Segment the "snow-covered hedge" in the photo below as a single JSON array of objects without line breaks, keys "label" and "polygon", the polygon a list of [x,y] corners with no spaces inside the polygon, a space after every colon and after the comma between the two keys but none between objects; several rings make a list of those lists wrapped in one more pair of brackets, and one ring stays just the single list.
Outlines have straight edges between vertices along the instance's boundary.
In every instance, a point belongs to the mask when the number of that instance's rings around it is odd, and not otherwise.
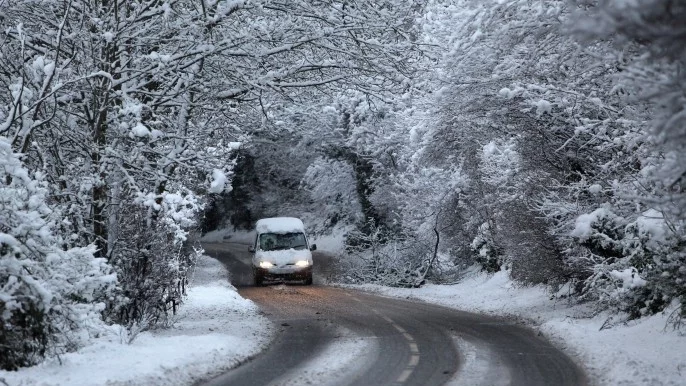
[{"label": "snow-covered hedge", "polygon": [[64,242],[58,231],[62,218],[61,213],[50,206],[45,182],[41,173],[30,173],[23,165],[18,155],[13,153],[9,140],[0,136],[0,368],[13,369],[34,364],[40,361],[43,357],[77,349],[103,326],[101,314],[114,291],[117,281],[112,269],[103,258],[94,258],[94,246],[63,248]]}]

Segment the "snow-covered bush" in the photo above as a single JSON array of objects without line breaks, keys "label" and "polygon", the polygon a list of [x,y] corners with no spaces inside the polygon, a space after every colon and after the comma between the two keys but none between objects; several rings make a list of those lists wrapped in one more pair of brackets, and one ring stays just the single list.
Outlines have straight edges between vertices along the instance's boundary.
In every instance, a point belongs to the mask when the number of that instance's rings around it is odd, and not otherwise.
[{"label": "snow-covered bush", "polygon": [[390,234],[388,229],[376,227],[371,232],[361,231],[354,231],[349,233],[346,242],[346,251],[349,255],[338,266],[341,271],[341,277],[344,281],[357,284],[364,283],[371,283],[399,287],[417,287],[422,285],[432,264],[433,246],[429,243],[425,243],[414,238],[402,238],[402,235]]},{"label": "snow-covered bush", "polygon": [[576,238],[578,243],[586,248],[590,251],[591,259],[597,259],[596,264],[612,264],[617,259],[622,258],[622,248],[623,230],[626,225],[626,221],[623,217],[618,216],[605,206],[597,209],[590,213],[579,216],[576,221],[575,227],[571,235]]},{"label": "snow-covered bush", "polygon": [[630,317],[635,318],[660,312],[674,301],[682,302],[680,317],[684,316],[683,300],[686,293],[686,270],[684,263],[686,263],[686,255],[683,250],[683,234],[675,233],[676,229],[670,227],[663,214],[655,209],[648,209],[637,216],[637,218],[625,227],[625,238],[623,244],[624,255],[628,262],[645,281],[642,286],[637,286],[633,292],[626,307]]},{"label": "snow-covered bush", "polygon": [[583,297],[598,300],[601,307],[609,307],[627,312],[629,318],[636,318],[661,311],[675,300],[683,299],[683,256],[679,257],[679,237],[668,226],[662,214],[654,209],[649,209],[628,219],[614,214],[608,203],[591,212],[578,216],[575,226],[571,234],[574,240],[570,247],[576,254],[569,254],[570,263],[588,274],[580,276],[584,285],[580,292]]},{"label": "snow-covered bush", "polygon": [[476,255],[476,260],[486,272],[499,272],[503,263],[502,248],[496,245],[490,230],[490,223],[483,223],[479,228],[476,236],[471,244],[471,249]]},{"label": "snow-covered bush", "polygon": [[678,304],[678,308],[674,312],[670,321],[675,328],[683,327],[683,322],[686,318],[686,267],[686,243],[682,235],[680,239],[675,238],[673,245],[669,252],[658,257],[653,274],[648,278],[649,282],[647,287],[651,290],[650,297],[646,296],[648,302],[655,298],[655,302],[648,303],[659,306],[646,310],[638,303],[636,308],[642,315],[663,310],[662,304],[667,305],[674,303]]},{"label": "snow-covered bush", "polygon": [[197,214],[202,210],[202,205],[191,191],[177,193],[147,194],[138,194],[131,204],[122,206],[117,213],[120,218],[117,229],[110,230],[115,238],[110,260],[118,274],[121,289],[119,293],[120,301],[107,314],[110,319],[125,325],[133,331],[140,331],[169,323],[183,300],[191,269],[198,255],[202,251],[197,244],[197,240],[190,239],[192,230],[196,225]]},{"label": "snow-covered bush", "polygon": [[47,185],[41,173],[31,173],[23,166],[20,158],[12,150],[9,140],[0,136],[0,362],[0,368],[12,370],[37,363],[44,357],[74,350],[80,347],[103,326],[101,313],[111,299],[117,282],[116,277],[104,258],[94,258],[94,246],[71,248],[63,247],[66,241],[57,233],[60,221],[64,221],[60,213],[49,205]]}]

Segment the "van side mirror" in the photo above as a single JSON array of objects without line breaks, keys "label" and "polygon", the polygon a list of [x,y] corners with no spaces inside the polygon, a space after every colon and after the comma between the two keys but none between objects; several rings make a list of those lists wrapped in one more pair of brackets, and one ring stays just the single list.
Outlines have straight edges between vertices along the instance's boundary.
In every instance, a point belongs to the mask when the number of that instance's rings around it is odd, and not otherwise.
[{"label": "van side mirror", "polygon": [[310,250],[313,251],[317,250],[317,248],[316,244],[312,244],[310,247]]},{"label": "van side mirror", "polygon": [[248,250],[250,251],[248,252],[254,253],[255,251],[255,247],[251,245],[252,246],[249,246]]}]

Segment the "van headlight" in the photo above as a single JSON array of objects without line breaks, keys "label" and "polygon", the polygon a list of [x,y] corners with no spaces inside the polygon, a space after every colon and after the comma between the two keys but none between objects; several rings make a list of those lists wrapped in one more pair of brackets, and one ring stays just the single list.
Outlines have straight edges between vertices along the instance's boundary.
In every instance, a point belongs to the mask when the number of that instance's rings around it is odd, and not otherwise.
[{"label": "van headlight", "polygon": [[308,267],[310,265],[309,261],[305,260],[300,260],[296,262],[295,265],[299,267]]},{"label": "van headlight", "polygon": [[270,268],[274,267],[274,264],[270,262],[266,261],[261,261],[259,264],[260,267],[263,268]]}]

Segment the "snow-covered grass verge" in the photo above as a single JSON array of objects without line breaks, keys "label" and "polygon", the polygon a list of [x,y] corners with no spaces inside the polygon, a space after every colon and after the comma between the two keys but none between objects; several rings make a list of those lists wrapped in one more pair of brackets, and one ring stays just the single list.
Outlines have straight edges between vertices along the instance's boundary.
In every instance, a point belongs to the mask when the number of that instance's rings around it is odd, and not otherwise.
[{"label": "snow-covered grass verge", "polygon": [[513,283],[505,271],[492,275],[476,272],[455,285],[429,285],[416,289],[389,288],[376,285],[358,285],[350,287],[371,291],[393,297],[417,299],[462,310],[517,318],[536,328],[578,359],[587,370],[596,385],[655,385],[686,385],[686,335],[665,326],[669,312],[600,330],[610,315],[604,314],[594,316],[587,306],[570,304],[565,300],[554,299],[544,287],[520,287]]},{"label": "snow-covered grass verge", "polygon": [[14,372],[0,371],[0,384],[17,385],[173,385],[192,384],[200,380],[209,378],[237,365],[260,352],[269,342],[271,335],[271,326],[268,320],[259,314],[257,306],[252,302],[241,297],[228,282],[228,273],[222,264],[213,258],[202,256],[198,261],[186,301],[180,310],[177,320],[171,328],[141,333],[130,344],[126,344],[128,338],[121,328],[112,328],[108,334],[94,340],[92,344],[77,352],[65,354],[58,360],[50,360],[39,365]]}]

